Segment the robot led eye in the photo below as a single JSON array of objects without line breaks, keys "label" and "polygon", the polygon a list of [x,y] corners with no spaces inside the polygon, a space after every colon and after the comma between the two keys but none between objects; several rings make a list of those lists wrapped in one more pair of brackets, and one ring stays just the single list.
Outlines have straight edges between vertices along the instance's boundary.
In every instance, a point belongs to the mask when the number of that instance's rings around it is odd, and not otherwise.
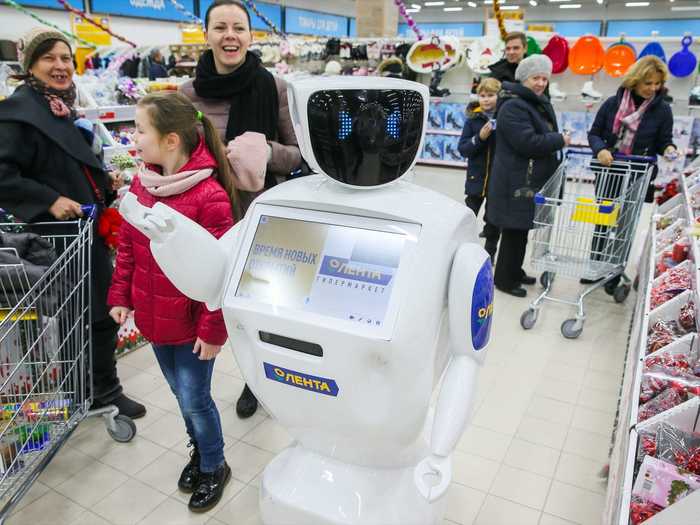
[{"label": "robot led eye", "polygon": [[343,140],[350,136],[352,132],[352,119],[349,113],[345,111],[341,111],[339,114],[339,120],[338,139]]},{"label": "robot led eye", "polygon": [[400,133],[400,112],[397,110],[391,113],[387,119],[386,124],[386,134],[391,137],[395,139],[399,139]]}]

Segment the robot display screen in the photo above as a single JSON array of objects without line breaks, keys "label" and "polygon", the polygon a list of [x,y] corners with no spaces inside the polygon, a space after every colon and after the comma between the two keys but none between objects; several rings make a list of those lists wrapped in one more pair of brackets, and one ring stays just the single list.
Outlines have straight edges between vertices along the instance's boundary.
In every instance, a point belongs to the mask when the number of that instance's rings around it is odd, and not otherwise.
[{"label": "robot display screen", "polygon": [[315,158],[324,172],[338,181],[357,186],[375,186],[390,182],[403,175],[417,156],[422,134],[424,112],[422,96],[417,91],[393,89],[373,90],[354,90],[327,90],[315,92],[309,99],[307,106],[310,139]]},{"label": "robot display screen", "polygon": [[261,215],[236,292],[236,296],[277,306],[281,306],[366,325],[375,329],[383,328],[407,235],[403,234],[265,215]]}]

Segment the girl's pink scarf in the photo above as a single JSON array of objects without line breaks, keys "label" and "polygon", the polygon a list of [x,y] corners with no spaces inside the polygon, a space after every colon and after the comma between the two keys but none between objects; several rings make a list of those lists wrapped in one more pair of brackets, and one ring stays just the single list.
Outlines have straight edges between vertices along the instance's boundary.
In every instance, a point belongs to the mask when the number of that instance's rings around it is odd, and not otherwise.
[{"label": "girl's pink scarf", "polygon": [[148,168],[142,163],[138,174],[139,180],[149,193],[158,197],[167,197],[180,194],[188,190],[212,175],[214,169],[208,168],[196,170],[182,171],[172,175],[164,176]]},{"label": "girl's pink scarf", "polygon": [[617,148],[620,153],[627,155],[631,154],[634,144],[634,140],[640,123],[645,112],[653,99],[646,99],[636,110],[635,107],[633,97],[630,89],[625,89],[619,108],[614,118],[613,127],[613,134],[619,137],[617,145]]}]

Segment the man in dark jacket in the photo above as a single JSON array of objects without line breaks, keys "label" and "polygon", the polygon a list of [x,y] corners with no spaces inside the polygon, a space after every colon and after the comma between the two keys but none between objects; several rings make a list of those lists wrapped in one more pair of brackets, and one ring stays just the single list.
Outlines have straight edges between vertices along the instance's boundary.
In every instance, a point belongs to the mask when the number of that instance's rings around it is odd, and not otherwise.
[{"label": "man in dark jacket", "polygon": [[559,151],[571,142],[568,135],[559,133],[555,113],[548,99],[543,96],[552,71],[552,61],[544,55],[534,55],[522,61],[516,71],[516,78],[520,83],[505,83],[498,109],[496,137],[497,150],[488,190],[488,202],[487,215],[488,221],[501,229],[501,240],[494,278],[496,287],[503,292],[523,298],[527,293],[521,284],[534,284],[536,280],[526,275],[522,268],[526,251],[528,232],[533,226],[535,206],[534,195],[555,172],[560,162]]},{"label": "man in dark jacket", "polygon": [[[465,203],[477,217],[487,194],[488,181],[492,166],[495,147],[494,119],[498,94],[501,88],[501,83],[497,80],[490,77],[481,82],[477,90],[480,102],[474,106],[469,105],[469,117],[463,128],[458,147],[460,153],[468,162],[465,186]],[[498,244],[499,232],[497,228],[485,220],[483,235],[486,239],[485,248],[494,262]]]},{"label": "man in dark jacket", "polygon": [[[105,205],[113,195],[109,178],[100,160],[77,126],[75,116],[72,53],[67,38],[59,32],[44,28],[35,28],[23,38],[23,68],[27,75],[25,82],[7,99],[0,102],[0,207],[25,222],[54,222],[41,227],[40,233],[47,235],[65,230],[58,221],[73,220],[82,216],[81,205]],[[108,248],[95,232],[91,248],[92,371],[94,408],[115,404],[123,414],[135,418],[145,415],[146,407],[124,396],[117,372],[114,354],[118,327],[108,315],[106,297],[112,274],[112,265]],[[73,323],[76,319],[61,319],[61,324]]]},{"label": "man in dark jacket", "polygon": [[491,71],[491,77],[503,82],[516,82],[515,73],[517,68],[521,61],[526,58],[527,42],[527,38],[525,34],[521,32],[511,32],[506,35],[505,44],[505,58],[488,67]]}]

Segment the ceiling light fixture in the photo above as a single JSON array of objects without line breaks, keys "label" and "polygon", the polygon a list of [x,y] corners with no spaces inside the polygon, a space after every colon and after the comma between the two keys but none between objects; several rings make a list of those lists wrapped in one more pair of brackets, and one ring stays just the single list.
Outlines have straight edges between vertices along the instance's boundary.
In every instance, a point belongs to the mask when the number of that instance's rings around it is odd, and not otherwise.
[{"label": "ceiling light fixture", "polygon": [[432,1],[428,2],[423,3],[426,7],[431,6],[442,6],[446,3],[443,1]]},{"label": "ceiling light fixture", "polygon": [[582,7],[582,5],[580,4],[565,4],[563,5],[559,5],[560,9],[577,9]]},{"label": "ceiling light fixture", "polygon": [[477,7],[477,4],[475,2],[471,1],[467,2],[467,4],[469,7]]},{"label": "ceiling light fixture", "polygon": [[529,4],[534,7],[536,7],[538,4],[539,3],[535,0],[529,0]]},{"label": "ceiling light fixture", "polygon": [[456,11],[461,11],[464,9],[461,7],[447,7],[443,9],[443,10],[447,12]]},{"label": "ceiling light fixture", "polygon": [[645,7],[649,6],[650,2],[626,2],[625,5],[625,7]]}]

